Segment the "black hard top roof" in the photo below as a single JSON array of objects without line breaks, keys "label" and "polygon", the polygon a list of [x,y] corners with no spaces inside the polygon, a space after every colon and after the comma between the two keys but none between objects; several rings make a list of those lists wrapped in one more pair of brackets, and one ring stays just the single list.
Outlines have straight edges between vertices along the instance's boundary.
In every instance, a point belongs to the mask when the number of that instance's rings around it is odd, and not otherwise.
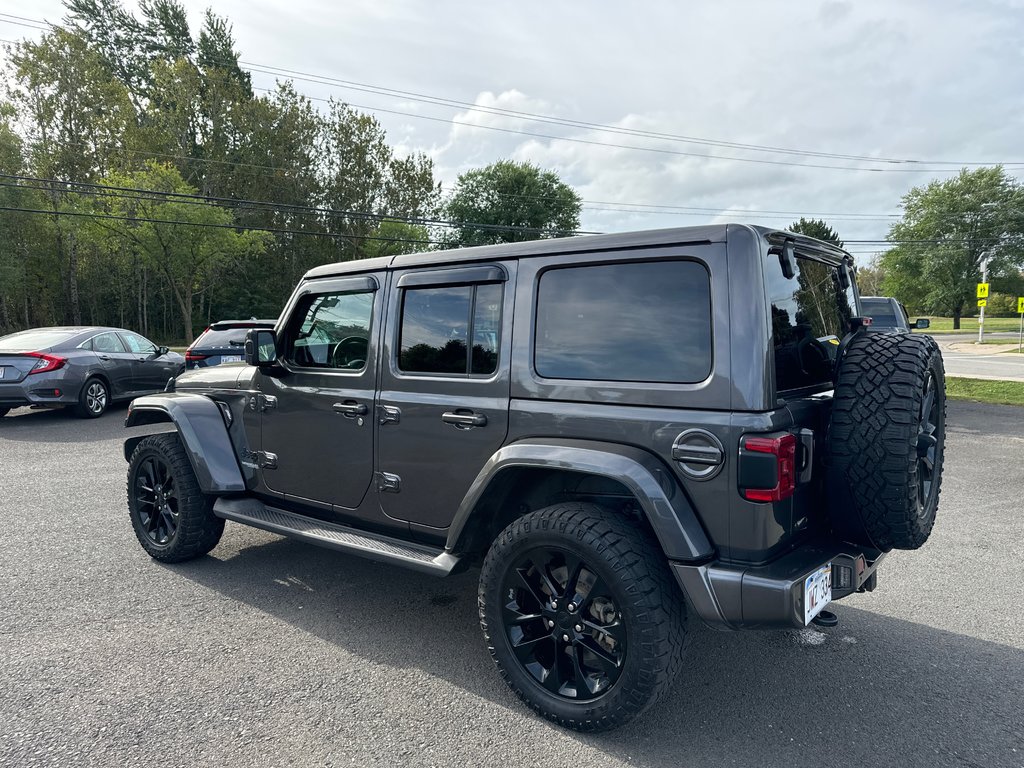
[{"label": "black hard top roof", "polygon": [[793,239],[798,250],[810,250],[828,255],[834,259],[853,258],[834,245],[801,235],[756,225],[728,224],[710,225],[548,239],[383,257],[326,264],[313,268],[306,273],[305,279],[323,278],[381,269],[453,264],[510,258],[526,258],[561,254],[594,252],[627,248],[650,248],[662,246],[725,243],[731,230],[745,229],[774,244]]}]

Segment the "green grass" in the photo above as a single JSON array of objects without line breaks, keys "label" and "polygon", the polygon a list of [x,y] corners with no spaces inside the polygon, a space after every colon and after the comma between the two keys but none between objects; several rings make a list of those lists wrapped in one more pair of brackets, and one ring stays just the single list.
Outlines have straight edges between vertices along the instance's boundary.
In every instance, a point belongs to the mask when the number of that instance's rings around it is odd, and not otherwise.
[{"label": "green grass", "polygon": [[960,399],[986,403],[1024,406],[1024,382],[1010,381],[984,380],[968,378],[950,377],[946,379],[946,396],[953,399]]},{"label": "green grass", "polygon": [[[959,330],[953,331],[953,318],[943,317],[929,317],[931,323],[930,328],[921,332],[926,333],[972,333],[976,335],[978,331],[978,318],[974,317],[968,318],[961,318],[961,326]],[[992,317],[986,318],[984,325],[986,332],[1002,332],[1019,330],[1021,318],[1017,317]],[[921,316],[913,315],[911,321]]]}]

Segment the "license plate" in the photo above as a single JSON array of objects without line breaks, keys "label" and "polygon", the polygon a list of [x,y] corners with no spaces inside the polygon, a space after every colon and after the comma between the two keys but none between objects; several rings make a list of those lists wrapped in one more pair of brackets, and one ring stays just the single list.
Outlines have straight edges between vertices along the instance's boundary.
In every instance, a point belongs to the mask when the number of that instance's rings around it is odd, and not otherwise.
[{"label": "license plate", "polygon": [[221,356],[221,363],[227,363],[242,362],[242,357],[240,356]]},{"label": "license plate", "polygon": [[804,620],[805,626],[809,624],[813,618],[819,614],[832,599],[831,577],[832,573],[831,563],[828,563],[806,577],[804,585]]}]

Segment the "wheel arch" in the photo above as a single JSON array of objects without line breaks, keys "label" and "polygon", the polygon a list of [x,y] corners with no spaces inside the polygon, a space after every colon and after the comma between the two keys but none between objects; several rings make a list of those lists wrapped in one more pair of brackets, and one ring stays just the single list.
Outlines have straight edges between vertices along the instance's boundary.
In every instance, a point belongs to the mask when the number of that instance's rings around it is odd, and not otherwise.
[{"label": "wheel arch", "polygon": [[517,442],[502,448],[491,457],[478,474],[457,512],[449,530],[446,549],[451,552],[473,552],[485,549],[496,534],[513,520],[552,500],[552,492],[565,487],[565,481],[576,483],[572,493],[585,497],[608,498],[635,502],[640,517],[652,530],[668,559],[694,563],[706,561],[713,556],[714,550],[680,484],[656,457],[638,448],[605,442],[535,439]]},{"label": "wheel arch", "polygon": [[[125,423],[126,427],[168,423],[173,424],[184,446],[202,491],[207,494],[238,493],[247,489],[221,410],[215,402],[201,395],[185,393],[162,393],[137,398],[131,403]],[[137,444],[148,435],[128,437],[124,445],[125,459],[129,460]]]},{"label": "wheel arch", "polygon": [[107,389],[109,398],[113,400],[115,396],[110,379],[102,370],[93,369],[86,372],[79,388],[79,396],[91,379],[96,378],[103,382]]}]

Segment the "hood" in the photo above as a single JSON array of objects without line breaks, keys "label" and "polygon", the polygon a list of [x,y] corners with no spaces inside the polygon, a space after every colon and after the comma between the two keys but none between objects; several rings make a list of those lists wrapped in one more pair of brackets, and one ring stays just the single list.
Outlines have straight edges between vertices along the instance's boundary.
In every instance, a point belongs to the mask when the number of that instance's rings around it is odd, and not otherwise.
[{"label": "hood", "polygon": [[174,387],[175,391],[245,388],[256,370],[253,366],[222,365],[188,370],[178,375],[175,380]]}]

